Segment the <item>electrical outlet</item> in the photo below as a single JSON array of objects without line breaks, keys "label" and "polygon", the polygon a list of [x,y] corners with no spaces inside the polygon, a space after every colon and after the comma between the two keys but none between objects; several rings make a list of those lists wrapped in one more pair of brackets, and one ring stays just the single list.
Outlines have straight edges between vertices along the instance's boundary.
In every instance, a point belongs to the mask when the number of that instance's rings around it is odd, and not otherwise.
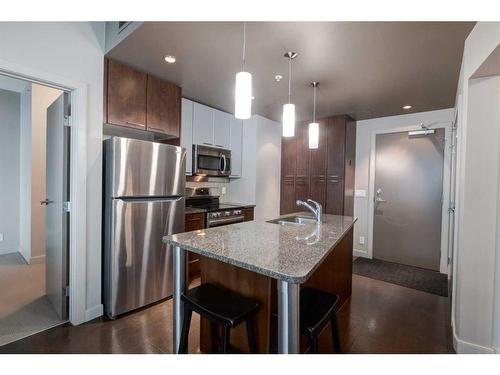
[{"label": "electrical outlet", "polygon": [[225,195],[226,193],[226,187],[221,187],[221,195]]},{"label": "electrical outlet", "polygon": [[365,238],[364,236],[360,236],[359,239],[359,244],[364,245],[365,243]]},{"label": "electrical outlet", "polygon": [[4,239],[3,233],[0,233],[0,241],[3,241]]}]

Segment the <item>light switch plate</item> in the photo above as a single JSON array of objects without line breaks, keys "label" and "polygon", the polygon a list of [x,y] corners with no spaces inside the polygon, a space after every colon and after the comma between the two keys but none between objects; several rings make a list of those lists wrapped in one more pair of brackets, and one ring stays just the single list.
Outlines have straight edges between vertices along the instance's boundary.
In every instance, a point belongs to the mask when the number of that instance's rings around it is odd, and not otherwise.
[{"label": "light switch plate", "polygon": [[366,190],[362,189],[356,189],[355,192],[355,196],[358,197],[366,197]]},{"label": "light switch plate", "polygon": [[3,233],[0,233],[0,241],[3,241],[4,239]]},{"label": "light switch plate", "polygon": [[365,243],[365,238],[364,236],[360,236],[359,239],[359,244],[364,245]]}]

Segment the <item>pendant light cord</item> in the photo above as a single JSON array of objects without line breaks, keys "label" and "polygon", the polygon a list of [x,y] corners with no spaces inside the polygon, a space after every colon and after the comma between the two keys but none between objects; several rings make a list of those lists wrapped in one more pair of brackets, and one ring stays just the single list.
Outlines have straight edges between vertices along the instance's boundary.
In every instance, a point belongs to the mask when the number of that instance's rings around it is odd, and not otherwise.
[{"label": "pendant light cord", "polygon": [[246,51],[246,22],[243,22],[243,50],[242,54],[243,68],[243,72],[244,70],[245,65]]},{"label": "pendant light cord", "polygon": [[313,123],[316,123],[315,115],[316,105],[316,86],[314,86],[313,89]]},{"label": "pendant light cord", "polygon": [[289,74],[288,97],[288,103],[292,102],[291,101],[291,77],[292,73],[291,72],[291,67],[292,59],[293,58],[289,57]]}]

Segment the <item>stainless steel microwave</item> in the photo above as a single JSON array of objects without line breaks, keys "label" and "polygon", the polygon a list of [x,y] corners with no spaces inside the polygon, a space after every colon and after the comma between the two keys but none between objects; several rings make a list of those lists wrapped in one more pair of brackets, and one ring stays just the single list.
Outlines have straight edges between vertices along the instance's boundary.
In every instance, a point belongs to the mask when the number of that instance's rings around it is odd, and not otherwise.
[{"label": "stainless steel microwave", "polygon": [[229,177],[231,173],[231,151],[229,150],[201,145],[193,145],[193,173],[197,175],[212,176],[225,177]]}]

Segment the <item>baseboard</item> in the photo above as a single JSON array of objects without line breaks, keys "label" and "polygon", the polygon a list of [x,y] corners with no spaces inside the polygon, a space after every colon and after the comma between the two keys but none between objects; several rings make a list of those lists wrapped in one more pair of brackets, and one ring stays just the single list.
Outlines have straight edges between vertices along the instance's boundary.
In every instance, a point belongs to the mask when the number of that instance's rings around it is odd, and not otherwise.
[{"label": "baseboard", "polygon": [[455,321],[453,316],[451,322],[452,326],[453,340],[453,346],[457,354],[492,354],[499,353],[499,348],[494,348],[486,347],[476,344],[462,340],[457,336],[455,326]]},{"label": "baseboard", "polygon": [[101,304],[99,304],[85,311],[85,322],[87,322],[94,319],[99,317],[103,315],[103,305]]},{"label": "baseboard", "polygon": [[38,264],[45,263],[45,255],[41,255],[39,256],[31,257],[29,263],[30,264]]},{"label": "baseboard", "polygon": [[353,249],[353,256],[358,257],[370,258],[367,251],[365,250]]}]

